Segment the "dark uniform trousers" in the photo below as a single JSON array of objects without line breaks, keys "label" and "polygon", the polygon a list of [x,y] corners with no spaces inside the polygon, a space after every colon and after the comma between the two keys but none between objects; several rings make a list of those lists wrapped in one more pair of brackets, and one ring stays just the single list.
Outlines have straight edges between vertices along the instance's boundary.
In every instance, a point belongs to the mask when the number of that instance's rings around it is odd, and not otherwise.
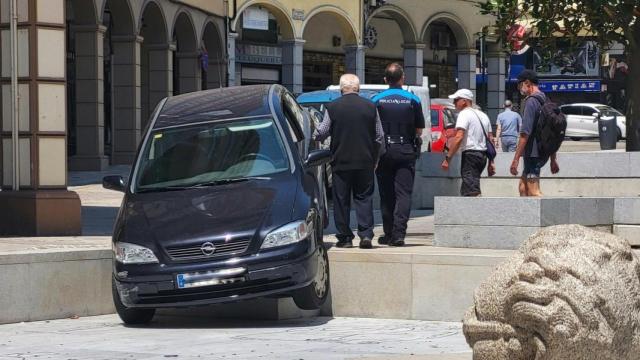
[{"label": "dark uniform trousers", "polygon": [[383,157],[376,171],[378,182],[381,204],[381,210],[383,221],[383,227],[385,235],[393,238],[388,240],[404,240],[406,233],[411,207],[411,200],[414,182],[415,170],[415,160],[400,161],[387,159]]},{"label": "dark uniform trousers", "polygon": [[356,214],[358,226],[358,235],[361,239],[365,238],[372,239],[374,235],[373,230],[374,223],[373,216],[374,173],[373,169],[365,169],[361,170],[342,170],[333,172],[332,177],[332,188],[334,207],[334,219],[337,232],[336,237],[341,241],[347,241],[355,238],[350,227],[350,217],[351,203],[352,195]]}]

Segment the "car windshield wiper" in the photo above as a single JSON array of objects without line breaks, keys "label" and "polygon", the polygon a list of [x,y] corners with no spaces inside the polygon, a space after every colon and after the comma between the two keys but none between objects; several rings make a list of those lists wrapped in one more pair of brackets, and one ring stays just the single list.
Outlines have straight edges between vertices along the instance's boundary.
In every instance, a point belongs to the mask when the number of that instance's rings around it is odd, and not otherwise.
[{"label": "car windshield wiper", "polygon": [[191,185],[181,186],[170,186],[153,188],[141,189],[138,190],[137,193],[162,192],[175,191],[215,186],[248,181],[253,180],[270,180],[272,177],[245,177],[241,178],[220,179]]},{"label": "car windshield wiper", "polygon": [[270,180],[270,177],[245,177],[241,178],[237,178],[221,179],[195,184],[183,188],[195,188],[215,186],[243,182],[253,180]]}]

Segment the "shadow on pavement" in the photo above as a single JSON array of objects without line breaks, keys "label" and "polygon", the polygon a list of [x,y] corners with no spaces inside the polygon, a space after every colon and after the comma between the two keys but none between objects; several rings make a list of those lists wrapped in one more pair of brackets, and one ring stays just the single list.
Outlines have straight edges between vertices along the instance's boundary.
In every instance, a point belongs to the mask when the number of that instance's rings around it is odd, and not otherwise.
[{"label": "shadow on pavement", "polygon": [[251,328],[283,328],[298,327],[302,328],[307,327],[320,326],[325,324],[333,319],[330,317],[314,317],[286,320],[237,319],[228,319],[217,317],[213,314],[208,314],[206,309],[200,309],[194,313],[189,311],[189,309],[182,310],[178,309],[167,309],[161,310],[156,315],[150,324],[143,326],[124,326],[127,327],[152,328],[159,329],[189,329],[193,328],[210,329]]},{"label": "shadow on pavement", "polygon": [[82,231],[83,236],[111,236],[112,234],[115,221],[119,208],[117,207],[93,206],[82,206],[82,224],[83,228]]}]

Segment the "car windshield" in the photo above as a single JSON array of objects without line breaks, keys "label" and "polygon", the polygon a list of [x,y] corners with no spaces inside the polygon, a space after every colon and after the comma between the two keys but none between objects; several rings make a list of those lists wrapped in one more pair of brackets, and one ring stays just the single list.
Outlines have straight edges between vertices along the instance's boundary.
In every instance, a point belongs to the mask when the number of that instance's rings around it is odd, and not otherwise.
[{"label": "car windshield", "polygon": [[152,132],[141,157],[135,181],[137,192],[165,189],[204,186],[258,177],[262,177],[289,170],[289,161],[280,134],[271,118],[209,123],[201,125],[168,129],[162,129]]},{"label": "car windshield", "polygon": [[624,115],[615,109],[611,107],[607,106],[596,106],[596,109],[604,116],[624,116]]},{"label": "car windshield", "polygon": [[439,125],[439,121],[438,110],[432,110],[434,109],[430,110],[431,123],[431,127],[438,127]]}]

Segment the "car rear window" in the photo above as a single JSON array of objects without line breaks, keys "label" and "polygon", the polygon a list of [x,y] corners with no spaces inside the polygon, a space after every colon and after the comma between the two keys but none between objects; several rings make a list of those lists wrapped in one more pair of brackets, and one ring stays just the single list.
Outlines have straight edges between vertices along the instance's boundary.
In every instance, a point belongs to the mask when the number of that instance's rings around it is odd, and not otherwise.
[{"label": "car rear window", "polygon": [[184,187],[217,181],[237,179],[248,177],[265,176],[288,170],[290,164],[279,132],[272,118],[262,118],[225,122],[215,122],[193,126],[158,130],[151,133],[141,157],[136,174],[136,191],[169,187]]}]

